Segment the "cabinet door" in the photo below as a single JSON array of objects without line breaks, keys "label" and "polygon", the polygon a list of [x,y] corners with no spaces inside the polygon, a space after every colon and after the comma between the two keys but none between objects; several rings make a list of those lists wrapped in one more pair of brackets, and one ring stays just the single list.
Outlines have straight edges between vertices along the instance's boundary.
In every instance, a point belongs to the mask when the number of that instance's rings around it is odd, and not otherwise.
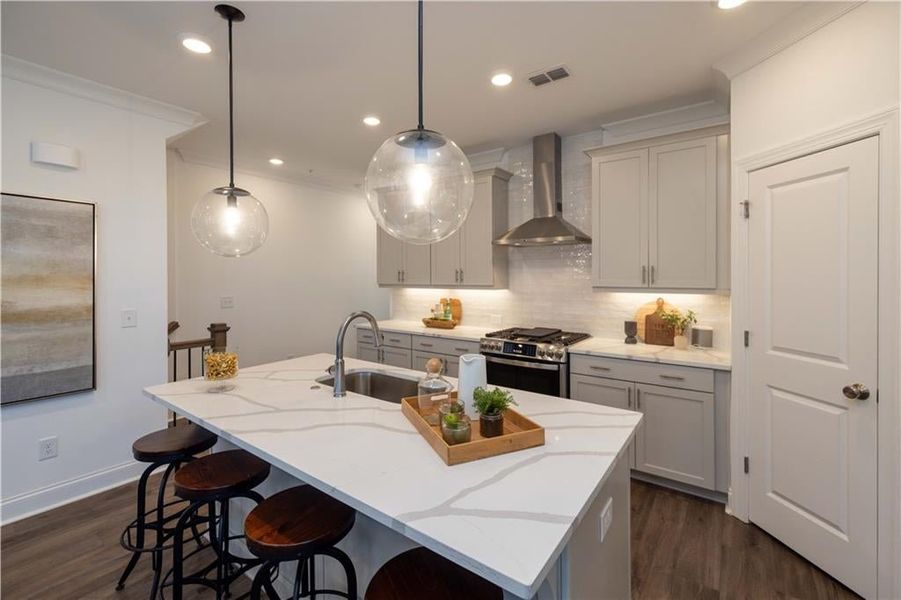
[{"label": "cabinet door", "polygon": [[453,286],[459,284],[459,272],[461,264],[461,232],[459,230],[448,238],[440,242],[431,245],[431,259],[432,263],[431,284],[438,285]]},{"label": "cabinet door", "polygon": [[407,349],[401,349],[383,346],[381,349],[382,351],[382,363],[387,365],[410,369],[412,366],[412,351]]},{"label": "cabinet door", "polygon": [[717,207],[716,136],[650,148],[649,163],[649,262],[651,287],[676,288],[716,288]]},{"label": "cabinet door", "polygon": [[638,384],[636,388],[636,408],[644,414],[643,424],[637,433],[636,469],[648,473],[708,489],[715,489],[715,448],[714,395],[710,393],[696,392],[650,385]]},{"label": "cabinet door", "polygon": [[358,342],[357,347],[357,358],[361,360],[377,363],[380,362],[379,350],[372,344],[362,342]]},{"label": "cabinet door", "polygon": [[403,251],[403,265],[401,277],[402,284],[407,285],[429,285],[431,282],[431,255],[430,245],[418,245],[405,243]]},{"label": "cabinet door", "polygon": [[459,358],[454,356],[418,351],[414,351],[412,355],[412,369],[418,371],[425,372],[427,361],[432,358],[440,358],[444,363],[444,369],[443,374],[452,377],[457,377],[459,370]]},{"label": "cabinet door", "polygon": [[475,286],[489,286],[494,284],[493,237],[493,191],[494,177],[476,180],[474,187],[474,199],[470,212],[462,229],[461,260],[461,270],[460,277],[462,285]]},{"label": "cabinet door", "polygon": [[453,356],[444,356],[442,357],[445,362],[445,375],[456,378],[459,376],[459,357]]},{"label": "cabinet door", "polygon": [[401,281],[401,276],[404,266],[404,244],[386,232],[381,227],[377,226],[377,283],[380,285],[400,285]]},{"label": "cabinet door", "polygon": [[641,149],[596,158],[593,162],[593,200],[592,255],[593,285],[612,287],[646,287],[648,280],[647,264],[648,260],[648,149]]},{"label": "cabinet door", "polygon": [[[570,395],[571,399],[629,410],[634,410],[635,388],[635,383],[598,377],[593,377],[573,374],[570,378]],[[635,446],[634,441],[627,450],[628,454],[630,467],[635,468]]]}]

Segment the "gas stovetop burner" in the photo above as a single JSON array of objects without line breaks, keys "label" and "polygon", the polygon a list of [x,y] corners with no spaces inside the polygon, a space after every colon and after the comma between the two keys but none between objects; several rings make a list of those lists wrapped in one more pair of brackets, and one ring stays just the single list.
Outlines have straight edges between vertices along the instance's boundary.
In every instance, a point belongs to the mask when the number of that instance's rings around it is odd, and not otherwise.
[{"label": "gas stovetop burner", "polygon": [[519,356],[550,362],[563,363],[567,360],[566,347],[588,338],[590,334],[567,332],[554,328],[536,327],[538,328],[510,328],[488,333],[481,341],[481,349],[483,353]]}]

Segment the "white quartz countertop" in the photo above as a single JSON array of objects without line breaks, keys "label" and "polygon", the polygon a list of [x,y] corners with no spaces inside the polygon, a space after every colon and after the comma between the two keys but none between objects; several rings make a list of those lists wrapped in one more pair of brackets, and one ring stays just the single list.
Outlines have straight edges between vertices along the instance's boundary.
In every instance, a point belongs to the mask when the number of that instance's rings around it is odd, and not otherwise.
[{"label": "white quartz countertop", "polygon": [[[146,395],[278,468],[313,485],[382,524],[472,570],[518,596],[528,598],[535,593],[608,476],[618,456],[623,456],[641,417],[640,413],[514,390],[520,411],[546,427],[546,445],[448,468],[403,415],[399,405],[351,393],[340,399],[333,398],[331,388],[314,384],[333,361],[332,355],[319,354],[243,369],[232,382],[237,387],[228,393],[212,394],[206,391],[212,384],[199,378],[145,388]],[[419,377],[415,372],[347,358],[347,370],[359,368],[387,371],[411,378]]]},{"label": "white quartz countertop", "polygon": [[[569,353],[608,357],[721,370],[731,370],[731,359],[729,353],[711,349],[693,348],[678,350],[672,347],[653,345],[641,343],[630,345],[619,339],[595,338],[594,337],[569,347]],[[502,328],[486,326],[466,326],[462,325],[450,330],[427,328],[421,322],[397,320],[384,320],[379,322],[380,329],[386,331],[474,341],[478,341],[487,333]],[[366,329],[371,327],[364,323],[357,326]]]},{"label": "white quartz countertop", "polygon": [[666,346],[652,345],[643,343],[627,344],[618,339],[591,338],[573,345],[568,349],[571,354],[577,354],[687,366],[720,370],[731,370],[731,359],[728,353],[709,349],[692,347],[682,350]]},{"label": "white quartz countertop", "polygon": [[[489,327],[459,325],[452,329],[427,328],[421,322],[394,320],[381,320],[377,322],[381,330],[386,331],[463,340],[478,342],[486,333],[500,329],[500,327],[493,328]],[[363,322],[356,325],[361,329],[371,329],[367,323]]]}]

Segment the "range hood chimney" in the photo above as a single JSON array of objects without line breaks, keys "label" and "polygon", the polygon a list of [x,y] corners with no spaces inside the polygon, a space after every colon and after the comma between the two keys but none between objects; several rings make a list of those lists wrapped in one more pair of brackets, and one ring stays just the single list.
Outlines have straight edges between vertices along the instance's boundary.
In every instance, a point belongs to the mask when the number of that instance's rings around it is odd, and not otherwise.
[{"label": "range hood chimney", "polygon": [[562,214],[561,145],[560,137],[555,133],[549,133],[533,138],[533,196],[534,214],[533,218],[505,233],[494,241],[494,245],[511,246],[540,246],[584,244],[592,242],[590,237],[563,219]]}]

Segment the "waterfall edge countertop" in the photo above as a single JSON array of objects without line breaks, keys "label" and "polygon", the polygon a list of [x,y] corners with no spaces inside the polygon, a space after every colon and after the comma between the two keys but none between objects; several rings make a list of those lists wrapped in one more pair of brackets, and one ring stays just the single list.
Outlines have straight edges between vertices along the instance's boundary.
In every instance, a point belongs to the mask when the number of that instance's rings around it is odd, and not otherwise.
[{"label": "waterfall edge countertop", "polygon": [[[639,413],[515,390],[518,410],[546,428],[546,445],[451,467],[446,466],[401,412],[399,405],[352,393],[343,398],[332,398],[332,388],[315,384],[335,358],[330,354],[318,354],[244,369],[231,382],[236,388],[228,393],[208,393],[211,382],[195,379],[148,387],[143,391],[147,396],[288,473],[303,480],[419,544],[437,552],[523,598],[533,596],[632,439],[641,417]],[[347,370],[364,368],[416,379],[418,372],[347,358]]]}]

